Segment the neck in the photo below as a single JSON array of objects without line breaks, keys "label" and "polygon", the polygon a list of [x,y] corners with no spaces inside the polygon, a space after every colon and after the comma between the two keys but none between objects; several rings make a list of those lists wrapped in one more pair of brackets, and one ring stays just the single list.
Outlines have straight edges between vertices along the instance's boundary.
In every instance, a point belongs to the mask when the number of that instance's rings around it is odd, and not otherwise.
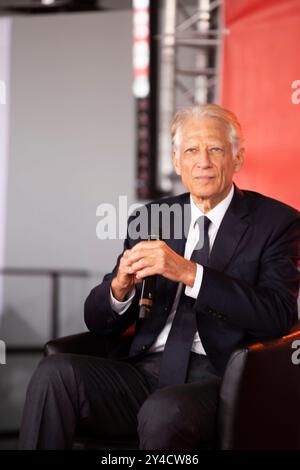
[{"label": "neck", "polygon": [[206,197],[196,196],[192,194],[192,197],[193,201],[198,208],[205,214],[212,210],[215,207],[223,200],[227,197],[231,189],[232,185],[230,185],[228,189],[227,187],[222,193],[217,195],[214,197]]}]

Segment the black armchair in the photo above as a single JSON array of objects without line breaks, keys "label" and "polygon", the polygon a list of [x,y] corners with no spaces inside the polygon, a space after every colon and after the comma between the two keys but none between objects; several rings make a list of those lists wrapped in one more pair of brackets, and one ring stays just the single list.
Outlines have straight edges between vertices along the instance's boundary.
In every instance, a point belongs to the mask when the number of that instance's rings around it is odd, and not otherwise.
[{"label": "black armchair", "polygon": [[[300,320],[293,328],[290,334],[279,339],[266,341],[250,345],[237,350],[232,354],[226,368],[221,387],[218,414],[218,448],[223,449],[300,449],[300,365],[292,363],[292,355],[295,351],[292,345],[295,340],[300,340]],[[45,355],[64,353],[85,354],[106,357],[118,357],[121,353],[125,355],[131,340],[130,334],[125,334],[120,338],[105,336],[100,336],[87,332],[50,341],[45,346]],[[121,449],[138,449],[138,436],[131,436],[113,441],[102,436],[96,439],[83,435],[79,429],[74,448]]]}]

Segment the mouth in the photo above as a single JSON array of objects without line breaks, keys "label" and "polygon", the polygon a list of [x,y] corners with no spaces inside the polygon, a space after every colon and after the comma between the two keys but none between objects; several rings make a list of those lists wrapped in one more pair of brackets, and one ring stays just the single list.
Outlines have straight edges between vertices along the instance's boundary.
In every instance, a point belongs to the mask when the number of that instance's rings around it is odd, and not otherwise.
[{"label": "mouth", "polygon": [[195,176],[194,179],[201,181],[210,181],[214,179],[216,177],[214,176]]}]

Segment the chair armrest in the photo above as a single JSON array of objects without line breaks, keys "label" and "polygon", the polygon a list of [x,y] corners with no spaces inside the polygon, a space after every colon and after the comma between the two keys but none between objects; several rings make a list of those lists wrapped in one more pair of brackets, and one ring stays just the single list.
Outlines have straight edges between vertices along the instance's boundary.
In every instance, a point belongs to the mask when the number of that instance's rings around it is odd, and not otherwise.
[{"label": "chair armrest", "polygon": [[81,333],[60,338],[47,342],[44,347],[44,355],[46,356],[59,353],[66,353],[87,355],[103,357],[109,356],[110,357],[118,357],[123,355],[127,355],[131,339],[131,336],[125,332],[122,336],[100,335],[89,332]]},{"label": "chair armrest", "polygon": [[[300,449],[300,419],[298,411],[300,407],[300,365],[292,363],[292,356],[295,351],[294,341],[300,340],[300,321],[293,328],[289,334],[279,339],[255,343],[247,347],[235,351],[230,358],[226,368],[221,387],[218,418],[218,426],[220,441],[221,449]],[[299,348],[300,344],[295,345]]]}]

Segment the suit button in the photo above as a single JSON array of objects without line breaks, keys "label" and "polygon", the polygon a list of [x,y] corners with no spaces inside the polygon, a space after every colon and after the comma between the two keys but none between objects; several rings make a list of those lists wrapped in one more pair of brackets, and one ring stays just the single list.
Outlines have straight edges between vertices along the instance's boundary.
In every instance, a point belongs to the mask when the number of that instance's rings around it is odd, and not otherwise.
[{"label": "suit button", "polygon": [[142,347],[142,351],[146,351],[147,347],[148,346],[144,345]]}]

